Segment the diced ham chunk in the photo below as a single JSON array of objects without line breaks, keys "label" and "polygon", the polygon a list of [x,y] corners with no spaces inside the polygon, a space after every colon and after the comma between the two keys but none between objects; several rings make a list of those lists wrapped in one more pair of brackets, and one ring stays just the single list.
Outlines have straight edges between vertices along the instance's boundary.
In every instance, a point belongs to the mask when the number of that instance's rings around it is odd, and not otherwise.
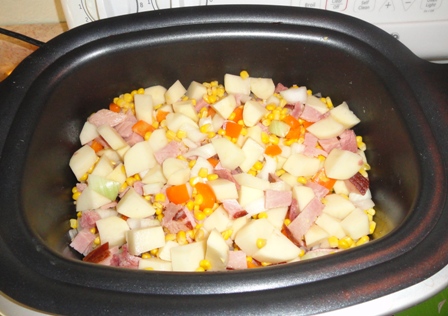
[{"label": "diced ham chunk", "polygon": [[233,270],[246,269],[248,268],[247,264],[246,253],[240,250],[238,251],[229,251],[229,259],[227,265],[227,269]]},{"label": "diced ham chunk", "polygon": [[168,203],[166,207],[164,213],[163,211],[164,216],[162,220],[162,226],[168,229],[170,232],[175,234],[182,230],[184,231],[189,230],[195,227],[196,223],[193,214],[185,207],[181,205],[177,205],[172,203]]},{"label": "diced ham chunk", "polygon": [[121,252],[114,254],[111,260],[110,265],[113,266],[129,268],[137,269],[139,265],[140,258],[129,253],[128,250],[127,244],[126,244],[121,247]]},{"label": "diced ham chunk", "polygon": [[304,106],[301,102],[297,102],[292,105],[292,109],[290,113],[290,115],[297,119],[298,119],[303,112],[304,108]]},{"label": "diced ham chunk", "polygon": [[156,160],[159,164],[161,164],[168,158],[174,158],[178,156],[182,153],[184,149],[184,145],[180,142],[175,141],[171,141],[165,146],[154,153],[154,156]]},{"label": "diced ham chunk", "polygon": [[316,157],[320,155],[325,156],[329,156],[327,152],[321,149],[316,147],[318,144],[318,138],[313,135],[312,134],[307,132],[306,134],[305,132],[304,142],[303,144],[305,147],[303,154],[310,157]]},{"label": "diced ham chunk", "polygon": [[292,191],[288,190],[289,191],[285,191],[271,190],[270,189],[265,191],[265,208],[268,209],[282,207],[287,207],[291,205],[292,199]]},{"label": "diced ham chunk", "polygon": [[313,191],[316,197],[320,199],[324,197],[329,193],[329,189],[317,183],[312,181],[308,181],[306,184],[306,186],[311,188]]},{"label": "diced ham chunk", "polygon": [[227,200],[223,200],[222,203],[223,207],[228,213],[230,218],[235,218],[235,214],[237,214],[243,210],[242,206],[240,205],[236,199],[229,199]]},{"label": "diced ham chunk", "polygon": [[229,169],[221,168],[215,168],[214,171],[214,173],[218,175],[219,178],[225,179],[230,181],[234,183],[236,187],[237,190],[241,189],[239,184],[235,179],[232,174],[232,173]]},{"label": "diced ham chunk", "polygon": [[298,204],[297,200],[293,198],[290,206],[288,210],[288,219],[292,221],[297,217],[300,211],[299,210]]},{"label": "diced ham chunk", "polygon": [[300,118],[306,121],[311,122],[316,122],[318,121],[322,118],[322,114],[318,111],[312,107],[310,106],[305,105],[303,110],[300,116]]},{"label": "diced ham chunk", "polygon": [[126,138],[130,137],[133,133],[132,127],[138,121],[136,117],[132,113],[130,110],[126,115],[124,120],[115,126],[115,130],[124,138]]},{"label": "diced ham chunk", "polygon": [[123,113],[118,113],[105,109],[101,109],[95,113],[90,116],[87,121],[92,124],[98,127],[106,124],[112,127],[115,127],[126,119],[127,115]]},{"label": "diced ham chunk", "polygon": [[345,130],[339,137],[340,139],[341,149],[349,151],[356,153],[357,151],[357,145],[356,136],[353,130]]},{"label": "diced ham chunk", "polygon": [[275,93],[278,93],[282,91],[288,90],[288,87],[284,86],[282,83],[278,83],[275,89]]},{"label": "diced ham chunk", "polygon": [[86,255],[91,251],[93,242],[96,237],[88,228],[85,228],[78,232],[78,233],[75,237],[70,244],[70,246],[80,253],[84,255]]},{"label": "diced ham chunk", "polygon": [[323,210],[324,206],[317,197],[314,197],[307,205],[301,213],[287,226],[287,230],[289,231],[296,242],[303,245],[303,238],[306,233],[313,224],[317,218],[317,217],[321,215]]},{"label": "diced ham chunk", "polygon": [[338,138],[336,137],[331,137],[333,138],[323,139],[319,139],[318,142],[321,147],[328,153],[330,153],[332,149],[341,147],[341,145]]},{"label": "diced ham chunk", "polygon": [[96,221],[100,219],[101,218],[99,214],[96,212],[92,210],[88,210],[83,212],[81,217],[80,218],[79,223],[82,228],[86,228],[89,229],[95,227]]},{"label": "diced ham chunk", "polygon": [[363,176],[358,172],[356,174],[349,179],[344,181],[345,184],[349,191],[349,192],[353,192],[358,194],[365,195],[365,194],[369,188],[369,179]]}]

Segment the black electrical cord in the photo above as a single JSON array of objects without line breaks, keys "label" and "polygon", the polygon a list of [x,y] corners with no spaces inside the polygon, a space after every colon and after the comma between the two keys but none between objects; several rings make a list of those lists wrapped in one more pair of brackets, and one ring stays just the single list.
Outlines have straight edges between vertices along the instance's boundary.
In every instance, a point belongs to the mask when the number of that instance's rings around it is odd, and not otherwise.
[{"label": "black electrical cord", "polygon": [[12,31],[5,29],[0,27],[0,34],[3,34],[7,36],[12,37],[17,39],[28,43],[38,47],[42,47],[45,43],[45,42],[40,41],[25,35]]}]

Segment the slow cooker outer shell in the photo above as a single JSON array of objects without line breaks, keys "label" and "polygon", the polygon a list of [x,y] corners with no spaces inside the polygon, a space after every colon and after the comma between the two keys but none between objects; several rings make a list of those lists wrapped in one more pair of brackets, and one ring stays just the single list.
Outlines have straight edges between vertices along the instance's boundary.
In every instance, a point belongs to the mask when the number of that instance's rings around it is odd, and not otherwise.
[{"label": "slow cooker outer shell", "polygon": [[[7,93],[13,109],[18,111],[3,153],[0,169],[8,181],[2,185],[0,196],[2,217],[0,246],[4,259],[0,264],[3,272],[2,291],[33,307],[61,314],[105,313],[105,301],[109,311],[140,314],[150,311],[181,314],[192,312],[212,313],[237,312],[311,314],[351,305],[395,291],[415,283],[436,272],[448,262],[445,229],[447,225],[445,148],[446,143],[446,95],[440,92],[447,79],[440,70],[427,66],[375,28],[359,21],[320,11],[257,7],[231,7],[217,11],[210,8],[151,13],[99,22],[65,34],[38,51],[22,64],[3,87],[11,85],[19,94]],[[368,245],[324,259],[251,271],[212,274],[150,273],[99,267],[66,258],[74,255],[66,248],[66,240],[59,238],[68,227],[67,220],[71,217],[69,192],[74,180],[67,167],[68,155],[79,146],[76,139],[85,117],[92,111],[104,107],[110,97],[141,85],[159,83],[168,85],[178,78],[184,81],[195,79],[210,80],[209,76],[238,71],[245,67],[255,76],[270,76],[287,84],[304,83],[329,94],[335,100],[345,98],[363,120],[359,133],[371,138],[370,161],[374,168],[385,167],[372,173],[372,184],[380,205],[395,202],[398,210],[385,214],[389,227],[384,228],[388,234]],[[185,53],[196,50],[200,56],[204,42],[225,51],[202,60],[203,69],[194,63],[186,63],[184,67],[163,66],[164,58],[159,57],[154,66],[143,59],[143,53],[164,51],[174,55],[173,64],[181,57],[185,61],[195,58]],[[278,44],[294,47],[298,56],[307,56],[315,62],[298,62],[304,69],[286,69],[292,53],[285,50],[283,55],[272,55],[273,64],[266,63],[266,56],[256,53],[250,43],[255,43],[272,53],[282,51],[262,45],[263,39],[275,42],[274,34],[280,39]],[[384,115],[392,117],[379,133],[383,139],[391,134],[403,142],[391,150],[390,140],[382,142],[371,132],[378,128],[375,120]],[[191,23],[195,21],[216,22],[208,25],[149,30],[153,25]],[[387,173],[387,162],[397,163],[394,153],[403,154],[403,166],[395,166],[400,172]],[[355,73],[353,66],[367,82],[354,80],[349,84],[347,74]],[[366,98],[364,107],[356,96],[360,90]],[[236,22],[240,19],[250,23],[220,24],[228,19]],[[143,63],[145,67],[135,67],[130,56]],[[436,83],[432,83],[432,69],[440,76]],[[278,21],[298,26],[259,23]],[[228,49],[236,50],[236,59],[226,53]],[[120,70],[118,80],[106,76],[116,72]],[[183,49],[175,53],[171,45],[180,45]],[[107,83],[91,80],[103,75]],[[372,99],[380,98],[377,106],[367,103]],[[243,58],[245,53],[255,53],[252,59]],[[57,200],[62,212],[53,206],[53,199]],[[384,187],[397,189],[394,196]],[[72,93],[81,88],[89,93]],[[129,47],[136,50],[137,54],[130,54]],[[310,47],[323,49],[308,52]],[[360,36],[363,31],[373,36]],[[61,137],[54,131],[63,130]],[[404,184],[398,185],[397,175]],[[72,43],[81,43],[79,49]]]}]

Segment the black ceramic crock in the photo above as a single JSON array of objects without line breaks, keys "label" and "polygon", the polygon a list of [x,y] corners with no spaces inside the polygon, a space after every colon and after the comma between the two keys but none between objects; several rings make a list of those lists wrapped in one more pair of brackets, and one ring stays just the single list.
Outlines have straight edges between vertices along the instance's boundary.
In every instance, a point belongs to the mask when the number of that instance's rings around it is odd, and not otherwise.
[{"label": "black ceramic crock", "polygon": [[[24,304],[47,312],[65,315],[230,314],[314,314],[346,307],[389,294],[410,286],[430,277],[448,264],[448,205],[447,201],[448,121],[448,66],[431,64],[418,58],[390,35],[360,20],[325,11],[284,7],[250,6],[216,6],[150,12],[98,21],[73,29],[49,42],[23,61],[7,80],[0,84],[1,153],[0,170],[0,277],[1,292]],[[159,84],[168,86],[178,79],[186,85],[192,80],[203,81],[222,80],[224,73],[237,73],[244,68],[254,77],[269,77],[286,85],[299,84],[331,97],[335,104],[346,101],[362,122],[354,131],[363,136],[368,148],[366,154],[371,165],[371,187],[377,210],[377,233],[369,244],[323,258],[265,268],[221,273],[172,273],[128,270],[83,263],[68,247],[69,219],[75,216],[70,190],[76,181],[68,166],[69,157],[79,146],[78,135],[85,119],[94,111],[107,106],[113,97],[136,88]]]}]

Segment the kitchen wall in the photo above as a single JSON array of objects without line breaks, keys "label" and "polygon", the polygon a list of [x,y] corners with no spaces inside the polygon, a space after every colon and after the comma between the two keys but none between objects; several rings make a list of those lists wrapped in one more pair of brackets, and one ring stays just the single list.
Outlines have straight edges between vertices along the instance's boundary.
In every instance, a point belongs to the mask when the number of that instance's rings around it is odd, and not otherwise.
[{"label": "kitchen wall", "polygon": [[61,5],[60,0],[0,0],[0,25],[6,25],[38,23],[56,23],[65,21],[65,19]]}]

